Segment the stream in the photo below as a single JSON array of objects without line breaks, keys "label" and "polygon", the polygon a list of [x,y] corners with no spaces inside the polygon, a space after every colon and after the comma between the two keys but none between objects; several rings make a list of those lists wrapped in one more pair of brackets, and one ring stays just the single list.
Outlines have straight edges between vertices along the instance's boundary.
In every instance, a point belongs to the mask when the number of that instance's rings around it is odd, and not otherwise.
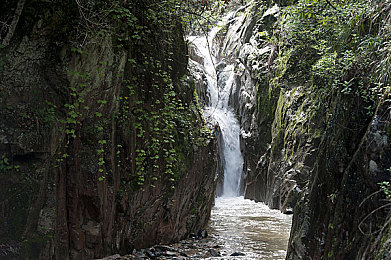
[{"label": "stream", "polygon": [[[272,210],[262,203],[257,203],[243,198],[240,193],[241,183],[243,172],[243,158],[240,148],[240,125],[234,112],[229,103],[230,97],[236,89],[234,66],[227,64],[214,54],[220,53],[213,43],[215,37],[227,22],[235,18],[234,11],[225,16],[217,26],[211,29],[207,36],[191,36],[187,39],[196,46],[197,54],[203,61],[202,67],[206,77],[207,92],[209,96],[209,103],[204,110],[204,116],[220,126],[223,141],[222,146],[219,150],[224,152],[224,176],[222,197],[216,198],[215,205],[212,210],[208,231],[213,241],[217,246],[219,256],[225,259],[234,259],[238,257],[246,259],[285,259],[291,224],[291,216],[285,215],[277,210]],[[241,256],[230,256],[236,252],[244,255]]]},{"label": "stream", "polygon": [[218,197],[213,208],[208,230],[211,237],[213,237],[216,243],[221,246],[220,252],[224,259],[233,259],[236,257],[227,257],[236,252],[240,252],[244,254],[240,259],[285,259],[286,251],[288,243],[292,218],[290,215],[286,215],[277,210],[272,210],[262,203],[256,203],[241,196],[239,197]]}]

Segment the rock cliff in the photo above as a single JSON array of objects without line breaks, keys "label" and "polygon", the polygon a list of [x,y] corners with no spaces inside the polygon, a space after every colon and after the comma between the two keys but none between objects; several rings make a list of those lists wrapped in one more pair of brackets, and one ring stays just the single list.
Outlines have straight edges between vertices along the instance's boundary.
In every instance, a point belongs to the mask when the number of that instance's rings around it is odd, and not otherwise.
[{"label": "rock cliff", "polygon": [[0,68],[0,256],[17,257],[28,259],[92,259],[115,253],[123,253],[157,243],[177,241],[205,225],[214,199],[216,163],[216,139],[205,123],[200,112],[194,81],[186,73],[188,58],[180,22],[170,3],[161,5],[160,1],[21,1],[1,1],[0,21],[11,26],[3,26],[1,31]]},{"label": "rock cliff", "polygon": [[[253,1],[246,7],[236,12],[222,35],[226,39],[220,44],[221,56],[226,63],[235,65],[236,77],[236,87],[231,94],[231,101],[241,121],[242,132],[241,136],[245,162],[245,197],[263,202],[284,212],[294,208],[294,215],[287,259],[363,259],[389,256],[389,231],[387,212],[390,172],[389,117],[389,98],[386,64],[381,55],[376,55],[384,39],[388,39],[388,30],[380,26],[387,8],[379,3],[365,2],[351,2],[334,6],[326,1]],[[372,39],[368,34],[374,24],[377,26]],[[326,17],[339,21],[338,26]]]}]

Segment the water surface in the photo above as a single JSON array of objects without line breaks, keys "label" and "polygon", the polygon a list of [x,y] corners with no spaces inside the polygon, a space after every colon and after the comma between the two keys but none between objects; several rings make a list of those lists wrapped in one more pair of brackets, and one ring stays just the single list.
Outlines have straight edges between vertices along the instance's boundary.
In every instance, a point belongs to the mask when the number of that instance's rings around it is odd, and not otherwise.
[{"label": "water surface", "polygon": [[[213,208],[208,230],[210,235],[214,238],[216,243],[221,246],[219,250],[224,259],[285,259],[291,225],[291,216],[283,214],[277,210],[272,210],[262,203],[256,203],[250,200],[245,199],[242,197],[218,197]],[[238,257],[228,257],[234,252],[242,252],[246,256]]]}]

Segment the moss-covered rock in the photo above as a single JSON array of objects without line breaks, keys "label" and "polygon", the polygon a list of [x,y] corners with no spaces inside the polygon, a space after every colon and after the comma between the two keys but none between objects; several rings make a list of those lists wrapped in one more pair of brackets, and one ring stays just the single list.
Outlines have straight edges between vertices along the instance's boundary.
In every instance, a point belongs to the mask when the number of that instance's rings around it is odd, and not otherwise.
[{"label": "moss-covered rock", "polygon": [[[3,254],[23,257],[27,259],[72,258],[94,259],[116,252],[124,253],[160,242],[174,242],[201,228],[207,222],[214,197],[216,164],[216,140],[202,118],[195,92],[194,81],[185,79],[188,58],[180,20],[174,13],[172,3],[160,8],[151,1],[110,1],[50,2],[37,0],[26,2],[10,44],[1,48],[0,119],[0,187],[0,242]],[[13,15],[16,7],[7,1],[1,4],[6,14]]]},{"label": "moss-covered rock", "polygon": [[[390,165],[388,139],[389,118],[385,118],[383,112],[389,99],[386,82],[379,83],[378,69],[386,63],[380,56],[376,56],[379,37],[389,37],[388,31],[380,26],[379,13],[368,13],[367,10],[384,10],[374,3],[352,1],[337,4],[326,1],[273,1],[277,6],[270,2],[263,6],[256,2],[227,29],[227,36],[236,32],[247,37],[226,39],[226,59],[236,65],[238,91],[232,95],[232,103],[241,119],[243,148],[245,159],[246,187],[245,196],[283,211],[295,206],[292,229],[287,259],[357,259],[374,257],[375,237],[373,231],[386,222],[386,212],[382,209],[384,194],[377,183],[390,180],[388,169]],[[372,14],[375,18],[371,25],[380,30],[370,36],[368,23]],[[387,240],[387,231],[383,231],[383,242]]]}]

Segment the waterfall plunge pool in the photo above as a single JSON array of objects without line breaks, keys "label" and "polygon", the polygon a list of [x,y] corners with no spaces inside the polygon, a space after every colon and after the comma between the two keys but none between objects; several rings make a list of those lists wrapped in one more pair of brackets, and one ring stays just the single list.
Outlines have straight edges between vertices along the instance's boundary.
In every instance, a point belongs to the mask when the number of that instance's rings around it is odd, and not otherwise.
[{"label": "waterfall plunge pool", "polygon": [[[259,203],[240,197],[218,197],[212,210],[212,214],[207,228],[208,236],[205,238],[200,238],[192,237],[170,245],[156,245],[150,248],[137,251],[123,257],[116,255],[101,259],[101,260],[120,259],[150,259],[150,258],[163,260],[172,259],[217,259],[270,260],[285,259],[291,224],[291,215],[286,215],[277,210],[271,210],[264,203]],[[236,252],[241,252],[242,256],[230,256]]]},{"label": "waterfall plunge pool", "polygon": [[[290,232],[292,217],[291,215],[286,215],[277,210],[272,210],[264,204],[245,199],[242,197],[222,197],[216,198],[215,205],[212,210],[211,218],[209,223],[208,232],[211,238],[213,238],[214,242],[220,246],[219,251],[221,254],[221,259],[263,259],[268,260],[285,259]],[[240,252],[246,254],[243,256],[229,256],[235,252]]]}]

